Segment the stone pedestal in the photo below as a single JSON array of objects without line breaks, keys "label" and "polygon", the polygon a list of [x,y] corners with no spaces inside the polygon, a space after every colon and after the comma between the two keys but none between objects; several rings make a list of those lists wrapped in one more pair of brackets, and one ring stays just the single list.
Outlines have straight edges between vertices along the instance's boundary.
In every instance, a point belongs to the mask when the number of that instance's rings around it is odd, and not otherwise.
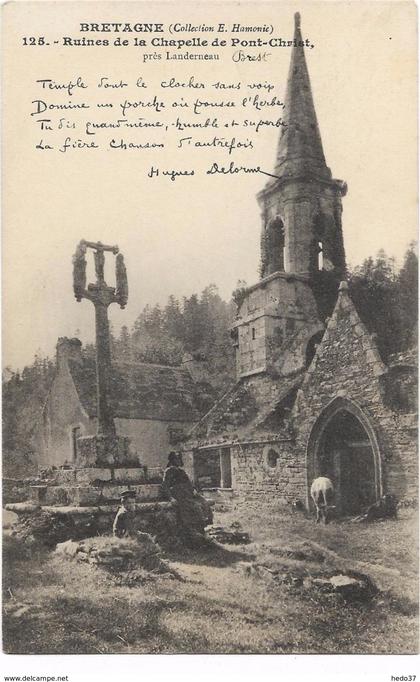
[{"label": "stone pedestal", "polygon": [[140,483],[120,484],[116,481],[104,482],[85,483],[75,480],[72,485],[58,485],[54,484],[30,486],[30,502],[41,506],[74,507],[83,507],[117,505],[120,503],[121,493],[128,489],[136,493],[136,499],[139,503],[144,502],[155,502],[162,499],[161,484]]},{"label": "stone pedestal", "polygon": [[81,437],[77,439],[77,443],[76,468],[107,467],[138,467],[139,463],[137,455],[130,450],[130,439],[124,436],[110,435],[96,435],[94,436]]},{"label": "stone pedestal", "polygon": [[[176,524],[176,515],[173,503],[163,499],[161,484],[157,482],[150,482],[147,478],[146,468],[142,466],[88,466],[89,459],[97,454],[96,437],[84,439],[89,457],[84,458],[82,467],[57,470],[45,480],[41,480],[29,487],[29,501],[11,504],[8,508],[24,518],[31,517],[38,518],[40,514],[45,522],[44,539],[51,544],[61,541],[112,532],[112,524],[119,506],[122,492],[128,489],[135,492],[135,518],[145,531],[162,532]],[[56,520],[59,526],[59,539],[56,532]],[[120,440],[127,443],[129,439]],[[100,445],[104,445],[100,438]]]},{"label": "stone pedestal", "polygon": [[[10,505],[10,509],[23,517],[34,516],[32,532],[33,538],[40,537],[45,544],[50,546],[60,541],[111,532],[113,519],[120,503],[122,493],[128,489],[135,493],[136,502],[135,515],[137,520],[159,528],[161,512],[168,514],[162,525],[172,529],[176,523],[176,514],[172,502],[164,500],[159,479],[148,480],[146,469],[141,465],[137,454],[130,449],[130,438],[117,435],[110,398],[111,357],[108,312],[108,306],[116,301],[123,309],[127,301],[128,291],[126,273],[122,255],[118,253],[118,247],[82,240],[76,250],[73,260],[73,284],[76,300],[80,301],[84,298],[92,302],[95,308],[96,332],[97,435],[77,438],[74,464],[72,468],[56,470],[48,473],[48,478],[39,479],[29,488],[29,501]],[[117,255],[116,264],[116,287],[108,286],[104,278],[105,254],[108,250]],[[86,286],[86,261],[85,256],[87,248],[94,249],[96,283]]]},{"label": "stone pedestal", "polygon": [[30,500],[37,504],[42,505],[86,507],[86,506],[115,504],[119,503],[122,491],[129,489],[135,491],[137,502],[148,502],[162,499],[161,483],[152,483],[147,480],[145,467],[138,466],[136,467],[88,467],[57,470],[52,477],[35,485],[30,486]]},{"label": "stone pedestal", "polygon": [[[25,502],[27,503],[11,503],[6,505],[6,509],[17,514],[23,522],[25,527],[29,520],[33,519],[34,534],[39,541],[50,547],[58,543],[111,533],[114,519],[119,506],[117,502],[99,505],[83,506],[66,505],[62,506]],[[149,532],[158,538],[175,537],[177,525],[176,518],[176,503],[171,501],[156,500],[137,502],[135,508],[135,527],[144,532]]]}]

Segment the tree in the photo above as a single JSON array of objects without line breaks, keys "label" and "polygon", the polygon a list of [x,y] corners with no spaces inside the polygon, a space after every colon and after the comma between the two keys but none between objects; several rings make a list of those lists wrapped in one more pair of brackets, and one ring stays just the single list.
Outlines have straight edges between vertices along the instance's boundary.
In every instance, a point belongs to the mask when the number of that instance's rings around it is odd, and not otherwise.
[{"label": "tree", "polygon": [[395,275],[395,263],[383,250],[379,251],[375,260],[368,258],[349,275],[349,284],[351,296],[361,318],[371,332],[376,334],[378,346],[382,357],[386,361],[390,354],[404,350],[414,342],[413,329],[417,327],[417,279],[418,263],[412,244],[406,254],[403,266],[399,274]]},{"label": "tree", "polygon": [[140,314],[135,322],[130,340],[133,357],[139,361],[157,364],[178,365],[181,361],[183,353],[182,341],[168,333],[166,318],[166,312],[161,310],[160,306],[157,305],[153,307],[147,305]]},{"label": "tree", "polygon": [[400,302],[399,311],[400,317],[401,349],[404,350],[414,345],[417,341],[418,315],[418,258],[415,252],[415,244],[411,243],[405,255],[403,265],[398,276],[398,281],[400,297]]},{"label": "tree", "polygon": [[129,330],[127,326],[123,325],[121,328],[120,333],[114,344],[113,357],[117,360],[122,360],[126,361],[130,360],[132,354],[131,339]]},{"label": "tree", "polygon": [[42,358],[38,351],[32,364],[24,367],[21,373],[15,372],[3,384],[3,463],[5,475],[16,476],[28,475],[35,470],[35,455],[38,449],[38,426],[40,422],[43,407],[54,375],[55,365],[49,358]]},{"label": "tree", "polygon": [[164,310],[164,328],[166,333],[170,336],[179,341],[182,341],[183,337],[183,317],[179,302],[173,295],[170,295],[166,306]]},{"label": "tree", "polygon": [[183,316],[184,330],[183,339],[185,350],[192,353],[202,350],[202,347],[205,335],[204,328],[204,321],[202,313],[203,311],[200,305],[197,294],[193,294],[190,298],[184,298],[183,305]]}]

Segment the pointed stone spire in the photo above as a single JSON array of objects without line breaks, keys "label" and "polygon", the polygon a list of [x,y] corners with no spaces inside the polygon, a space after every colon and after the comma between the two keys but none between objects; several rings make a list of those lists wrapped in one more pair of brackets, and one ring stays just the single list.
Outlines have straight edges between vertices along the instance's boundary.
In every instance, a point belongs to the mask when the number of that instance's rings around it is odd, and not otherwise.
[{"label": "pointed stone spire", "polygon": [[299,176],[305,173],[315,174],[324,178],[331,178],[331,173],[326,164],[313,100],[310,81],[304,51],[304,42],[302,38],[300,24],[300,13],[295,13],[295,21],[294,42],[288,78],[284,112],[282,117],[286,126],[283,130],[278,147],[274,174],[280,176]]}]

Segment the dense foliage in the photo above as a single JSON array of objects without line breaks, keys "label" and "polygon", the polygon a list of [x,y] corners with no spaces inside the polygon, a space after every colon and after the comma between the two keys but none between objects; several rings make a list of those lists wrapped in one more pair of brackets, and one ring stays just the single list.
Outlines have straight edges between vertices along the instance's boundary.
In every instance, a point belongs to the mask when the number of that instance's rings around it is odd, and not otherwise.
[{"label": "dense foliage", "polygon": [[395,272],[395,264],[393,259],[386,256],[383,250],[379,251],[375,260],[371,258],[366,259],[361,266],[357,267],[350,273],[349,284],[351,297],[362,320],[371,332],[377,334],[377,343],[382,356],[385,362],[390,354],[408,349],[417,343],[418,295],[418,260],[412,244],[406,253],[402,267],[399,272]]},{"label": "dense foliage", "polygon": [[233,303],[225,303],[221,298],[215,285],[208,285],[199,296],[194,294],[180,302],[171,294],[165,307],[147,305],[137,318],[131,332],[126,327],[122,328],[118,338],[113,338],[113,353],[116,358],[124,358],[135,357],[145,362],[174,365],[179,365],[186,353],[198,358],[206,358],[210,371],[220,382],[232,375],[234,368],[234,359],[229,330],[234,318],[235,308]]},{"label": "dense foliage", "polygon": [[5,371],[6,378],[3,382],[2,410],[3,418],[2,442],[3,446],[3,476],[26,476],[35,470],[34,455],[38,446],[38,430],[42,407],[46,399],[55,371],[55,364],[49,358],[43,359],[36,355],[33,363],[25,368],[20,372]]},{"label": "dense foliage", "polygon": [[[234,301],[240,302],[246,284],[240,282],[229,304],[222,300],[215,285],[208,285],[200,295],[194,294],[180,302],[171,294],[165,307],[147,305],[137,318],[131,330],[124,326],[117,335],[111,333],[113,359],[125,361],[135,360],[168,365],[179,365],[187,354],[196,359],[205,359],[211,381],[218,394],[225,390],[235,381],[234,354],[229,330],[234,319],[236,307]],[[391,353],[404,350],[414,345],[417,338],[417,297],[418,261],[412,244],[405,256],[402,268],[397,272],[392,258],[387,257],[384,251],[380,251],[375,259],[369,258],[348,273],[351,296],[362,319],[372,333],[376,333],[379,349],[385,361]],[[4,473],[13,472],[15,476],[28,471],[37,448],[37,427],[54,373],[54,363],[49,359],[36,356],[34,362],[20,372],[5,369],[3,384],[3,425]],[[83,353],[93,355],[95,349],[91,344],[83,348]]]}]

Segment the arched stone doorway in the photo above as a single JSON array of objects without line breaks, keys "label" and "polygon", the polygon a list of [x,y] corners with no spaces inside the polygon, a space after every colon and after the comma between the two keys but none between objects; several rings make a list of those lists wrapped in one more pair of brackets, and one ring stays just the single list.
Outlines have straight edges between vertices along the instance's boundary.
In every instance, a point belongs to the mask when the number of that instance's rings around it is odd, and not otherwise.
[{"label": "arched stone doorway", "polygon": [[309,490],[312,480],[318,476],[326,476],[331,479],[334,485],[337,510],[340,515],[356,515],[376,501],[382,495],[380,456],[377,438],[369,419],[357,405],[351,401],[343,398],[336,398],[321,414],[313,428],[309,439],[307,455],[308,489],[308,502],[309,500]]}]

